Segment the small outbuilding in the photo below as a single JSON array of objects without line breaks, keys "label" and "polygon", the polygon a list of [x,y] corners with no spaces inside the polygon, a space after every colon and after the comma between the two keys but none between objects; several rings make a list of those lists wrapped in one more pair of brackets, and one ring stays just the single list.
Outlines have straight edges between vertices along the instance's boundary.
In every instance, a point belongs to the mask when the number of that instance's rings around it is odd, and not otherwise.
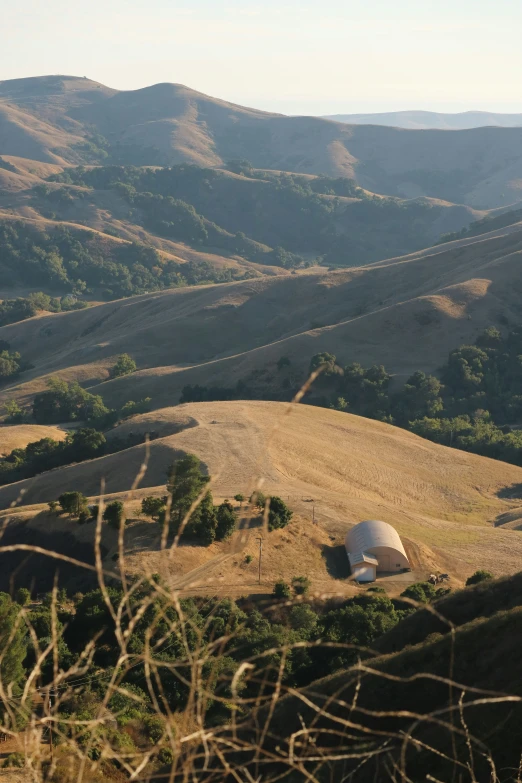
[{"label": "small outbuilding", "polygon": [[400,572],[410,567],[408,559],[402,542],[396,530],[390,524],[376,520],[367,520],[356,525],[348,531],[345,541],[345,545],[353,577],[359,582],[370,582],[375,580],[378,573],[387,573]]}]

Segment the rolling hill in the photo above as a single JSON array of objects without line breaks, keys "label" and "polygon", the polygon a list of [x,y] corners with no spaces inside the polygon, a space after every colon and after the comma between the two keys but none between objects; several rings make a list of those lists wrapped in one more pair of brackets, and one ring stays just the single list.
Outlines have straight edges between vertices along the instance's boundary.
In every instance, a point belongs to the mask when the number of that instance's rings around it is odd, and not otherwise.
[{"label": "rolling hill", "polygon": [[[112,405],[151,396],[155,408],[176,404],[186,384],[229,387],[242,380],[254,387],[257,398],[294,387],[305,379],[311,357],[322,351],[334,352],[343,365],[356,360],[364,365],[383,364],[403,380],[418,369],[433,372],[446,360],[448,352],[460,344],[471,344],[486,326],[520,325],[520,256],[522,245],[520,223],[484,235],[459,240],[408,256],[356,268],[329,272],[309,271],[213,286],[199,286],[141,295],[74,312],[43,315],[0,328],[0,336],[35,366],[0,390],[0,403],[13,398],[26,403],[36,391],[43,390],[50,375],[79,380]],[[109,368],[118,354],[128,351],[137,361],[138,372],[124,378],[108,380]],[[277,370],[277,361],[287,356],[291,363],[287,370]]]},{"label": "rolling hill", "polygon": [[[510,783],[516,780],[520,752],[518,728],[521,714],[520,657],[516,652],[522,631],[522,613],[519,594],[510,604],[508,593],[518,593],[518,577],[498,583],[504,596],[494,583],[453,596],[455,603],[467,604],[470,617],[450,633],[448,627],[425,638],[422,642],[409,647],[408,620],[398,624],[390,633],[399,641],[398,653],[380,656],[365,649],[358,664],[317,681],[302,690],[292,689],[283,697],[263,706],[238,730],[226,728],[219,739],[222,746],[234,748],[225,761],[216,759],[216,769],[239,758],[250,774],[262,767],[266,776],[292,781],[294,771],[313,773],[317,780],[347,778],[357,783],[369,780],[390,781],[397,775],[410,780],[450,780],[454,769],[461,768],[461,781],[488,780],[491,768],[501,771],[498,779]],[[452,609],[452,598],[436,602],[430,614]],[[386,644],[387,633],[377,642]],[[412,619],[421,622],[417,613]]]},{"label": "rolling hill", "polygon": [[15,449],[22,449],[26,447],[28,443],[34,442],[44,438],[50,438],[57,441],[61,441],[65,439],[67,432],[59,427],[51,426],[45,426],[33,424],[26,424],[24,425],[0,426],[0,458],[4,457]]},{"label": "rolling hill", "polygon": [[520,199],[522,164],[520,128],[478,128],[450,133],[438,130],[408,130],[370,125],[345,124],[315,117],[286,117],[234,105],[175,84],[159,84],[139,90],[118,92],[92,81],[69,76],[51,76],[0,82],[0,110],[1,154],[54,164],[107,163],[142,165],[170,165],[187,162],[210,167],[222,166],[228,159],[244,158],[257,168],[355,178],[359,185],[374,192],[410,198],[426,196],[485,209],[508,205]]},{"label": "rolling hill", "polygon": [[[95,302],[179,286],[287,274],[290,270],[318,264],[329,267],[354,266],[412,253],[433,245],[444,235],[459,236],[478,220],[502,218],[502,213],[518,204],[518,129],[494,128],[451,133],[415,131],[335,123],[319,118],[287,117],[236,106],[174,84],[162,84],[135,91],[120,92],[91,81],[67,76],[51,76],[0,82],[0,291],[9,299],[32,284],[53,296],[78,295]],[[498,139],[488,133],[507,133]]]},{"label": "rolling hill", "polygon": [[[251,401],[189,404],[135,417],[112,432],[117,436],[141,431],[154,433],[147,469],[134,499],[152,493],[163,494],[167,467],[184,452],[194,453],[205,463],[213,481],[211,487],[215,497],[224,498],[242,492],[247,497],[261,479],[263,490],[283,496],[307,526],[305,535],[323,552],[323,579],[328,581],[329,558],[335,558],[348,526],[366,518],[380,518],[395,525],[407,542],[413,569],[423,577],[433,568],[450,572],[455,586],[480,566],[493,569],[497,574],[516,572],[522,555],[522,533],[493,525],[498,516],[515,507],[518,501],[503,498],[505,488],[522,484],[521,468],[435,445],[393,426],[334,411],[284,403]],[[97,497],[103,477],[108,496],[126,497],[145,457],[144,445],[94,460],[51,471],[28,480],[0,488],[0,506],[5,509],[22,495],[21,511],[79,487],[89,496]],[[222,553],[234,555],[249,543],[247,534],[231,551],[216,543],[210,551],[200,547],[179,551],[170,576],[178,576],[204,565],[206,578],[223,568]],[[140,525],[128,553],[133,570],[144,570],[146,557],[155,562],[158,554],[150,547],[158,528]],[[241,586],[244,576],[239,563],[232,567],[225,582]],[[314,498],[318,534],[310,526],[312,510],[309,498]],[[303,557],[310,555],[310,544],[303,540]],[[50,520],[42,519],[43,530],[50,530]],[[329,549],[324,533],[332,537]]]},{"label": "rolling hill", "polygon": [[382,113],[352,114],[340,114],[324,116],[328,119],[348,124],[381,125],[409,129],[465,130],[483,127],[522,127],[522,114],[512,114],[477,111],[469,111],[457,113],[447,113],[413,110]]}]

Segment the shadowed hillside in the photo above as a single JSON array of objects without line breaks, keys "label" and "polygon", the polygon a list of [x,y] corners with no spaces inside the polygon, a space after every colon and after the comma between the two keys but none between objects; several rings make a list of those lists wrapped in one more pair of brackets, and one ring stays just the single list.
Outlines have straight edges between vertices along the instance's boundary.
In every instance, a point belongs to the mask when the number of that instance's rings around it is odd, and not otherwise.
[{"label": "shadowed hillside", "polygon": [[[254,387],[257,395],[280,393],[305,377],[311,357],[322,351],[334,352],[342,363],[384,364],[394,373],[404,377],[418,369],[433,372],[445,361],[450,350],[461,344],[472,344],[486,326],[519,325],[519,269],[522,244],[518,226],[511,226],[495,234],[455,242],[405,257],[354,269],[263,278],[224,285],[177,289],[116,301],[79,311],[41,316],[0,328],[0,336],[34,366],[1,391],[0,400],[15,398],[27,402],[56,372],[69,379],[77,377],[113,405],[152,396],[154,408],[176,404],[186,384],[231,387],[241,380]],[[139,370],[130,376],[108,381],[108,367],[121,352],[132,353]],[[281,373],[276,363],[283,357],[291,359],[289,369]]]},{"label": "shadowed hillside", "polygon": [[2,153],[52,163],[130,163],[136,165],[170,165],[187,161],[202,166],[219,166],[232,158],[248,159],[254,167],[355,178],[360,185],[376,192],[405,197],[429,196],[483,208],[506,205],[519,199],[522,165],[520,128],[481,128],[456,132],[407,130],[367,125],[348,125],[314,117],[284,117],[230,104],[175,84],[159,84],[139,90],[119,92],[90,81],[67,75],[0,82],[0,126],[4,141]]},{"label": "shadowed hillside", "polygon": [[[375,657],[363,650],[360,664],[315,682],[301,692],[293,692],[278,700],[276,709],[262,708],[240,733],[239,747],[245,749],[256,745],[256,751],[238,754],[243,765],[253,772],[262,766],[265,775],[287,781],[294,780],[290,767],[312,771],[317,780],[336,780],[344,777],[357,783],[370,780],[397,780],[392,770],[407,780],[451,780],[452,770],[462,769],[461,780],[489,780],[492,768],[500,771],[497,781],[515,781],[520,757],[518,724],[521,716],[520,657],[516,652],[522,633],[522,612],[519,601],[508,611],[504,611],[501,600],[494,616],[482,615],[480,605],[481,596],[473,591],[467,598],[473,619],[445,637],[435,633],[416,646],[406,647],[391,656]],[[404,622],[392,630],[399,635]],[[434,609],[444,611],[440,601]],[[221,740],[227,745],[227,730]],[[415,614],[406,623],[416,620]]]}]

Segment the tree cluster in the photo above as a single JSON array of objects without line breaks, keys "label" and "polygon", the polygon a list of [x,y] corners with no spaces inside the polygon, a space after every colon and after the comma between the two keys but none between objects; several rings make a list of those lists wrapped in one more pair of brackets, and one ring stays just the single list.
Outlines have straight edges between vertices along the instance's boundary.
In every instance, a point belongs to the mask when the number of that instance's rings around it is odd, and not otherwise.
[{"label": "tree cluster", "polygon": [[[241,175],[232,178],[227,172],[183,164],[168,168],[139,168],[131,166],[101,166],[91,169],[70,169],[52,179],[98,190],[115,189],[134,211],[133,217],[151,231],[198,246],[203,243],[230,253],[239,254],[251,261],[292,268],[309,264],[310,252],[328,264],[348,265],[404,253],[425,246],[426,227],[431,224],[439,207],[420,200],[406,202],[393,198],[372,197],[348,178],[306,177],[296,174],[255,170],[244,161],[231,161],[229,170]],[[350,197],[350,204],[342,200]]]},{"label": "tree cluster", "polygon": [[25,298],[20,297],[15,299],[6,299],[0,302],[0,326],[24,320],[34,316],[40,311],[55,312],[63,312],[74,310],[83,309],[88,306],[87,302],[77,299],[77,297],[71,294],[60,297],[52,297],[42,292],[33,292]]},{"label": "tree cluster", "polygon": [[232,271],[215,269],[209,262],[190,261],[182,263],[164,259],[153,247],[137,243],[102,242],[91,232],[75,230],[60,226],[47,233],[25,223],[13,221],[0,221],[0,253],[3,268],[11,284],[39,286],[63,293],[53,298],[39,292],[27,298],[6,300],[0,304],[0,326],[31,317],[41,310],[55,312],[86,307],[85,297],[91,295],[109,300],[174,287],[212,282],[227,282],[235,278]]},{"label": "tree cluster", "polygon": [[68,432],[63,441],[58,441],[48,437],[30,443],[24,448],[18,448],[9,453],[0,463],[0,484],[7,484],[37,475],[46,471],[59,467],[92,459],[121,451],[144,442],[145,436],[139,433],[129,434],[126,438],[122,438],[113,436],[108,440],[102,432],[91,427],[82,427]]},{"label": "tree cluster", "polygon": [[[167,489],[168,495],[161,497],[148,496],[143,499],[141,509],[143,514],[163,523],[165,519],[166,509],[170,507],[169,527],[172,534],[182,534],[188,538],[192,538],[207,546],[213,542],[226,540],[236,529],[237,515],[232,504],[227,500],[216,506],[213,501],[211,492],[204,489],[211,478],[203,472],[201,461],[194,455],[188,454],[170,467],[168,474]],[[268,526],[270,530],[286,527],[294,514],[280,497],[269,497]],[[262,493],[256,493],[251,499],[252,504],[264,511],[267,500]],[[245,499],[242,494],[237,494],[234,499],[241,504]]]},{"label": "tree cluster", "polygon": [[483,332],[472,346],[463,345],[451,352],[446,363],[441,369],[440,379],[417,370],[401,389],[392,393],[390,388],[392,377],[382,365],[365,368],[356,363],[341,368],[333,354],[319,354],[311,359],[310,371],[325,367],[308,400],[335,408],[398,425],[436,442],[516,464],[522,465],[522,432],[511,427],[522,418],[522,396],[520,392],[522,377],[522,328],[517,327],[504,336],[493,326]]},{"label": "tree cluster", "polygon": [[170,501],[170,510],[169,527],[172,534],[180,534],[193,539],[206,546],[216,541],[226,540],[236,529],[237,516],[232,504],[227,500],[216,506],[214,505],[211,491],[205,492],[204,488],[211,478],[203,472],[200,460],[194,455],[188,454],[172,465],[168,473],[167,490],[169,495],[161,498],[150,496],[142,500],[142,513],[158,521],[164,522],[168,497]]},{"label": "tree cluster", "polygon": [[[106,429],[124,418],[149,411],[151,400],[150,396],[138,401],[127,401],[120,410],[106,408],[101,395],[94,395],[82,388],[77,381],[69,382],[53,377],[47,382],[48,390],[36,394],[32,406],[32,418],[39,424],[53,424],[74,421],[84,421],[97,427]],[[120,374],[127,374],[135,370],[135,364],[129,356],[123,353],[115,366]],[[23,412],[16,403],[6,407],[10,419],[14,424],[23,419]]]}]

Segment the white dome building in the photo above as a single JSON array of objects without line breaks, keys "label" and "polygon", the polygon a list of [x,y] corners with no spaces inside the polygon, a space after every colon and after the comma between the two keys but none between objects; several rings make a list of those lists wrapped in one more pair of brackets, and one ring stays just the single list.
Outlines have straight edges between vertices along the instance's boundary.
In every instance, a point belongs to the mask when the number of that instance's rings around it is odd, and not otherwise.
[{"label": "white dome building", "polygon": [[375,581],[377,573],[390,573],[402,571],[410,566],[403,544],[396,530],[390,525],[384,522],[376,520],[362,521],[349,530],[346,536],[345,545],[353,576],[357,581],[364,582]]}]

